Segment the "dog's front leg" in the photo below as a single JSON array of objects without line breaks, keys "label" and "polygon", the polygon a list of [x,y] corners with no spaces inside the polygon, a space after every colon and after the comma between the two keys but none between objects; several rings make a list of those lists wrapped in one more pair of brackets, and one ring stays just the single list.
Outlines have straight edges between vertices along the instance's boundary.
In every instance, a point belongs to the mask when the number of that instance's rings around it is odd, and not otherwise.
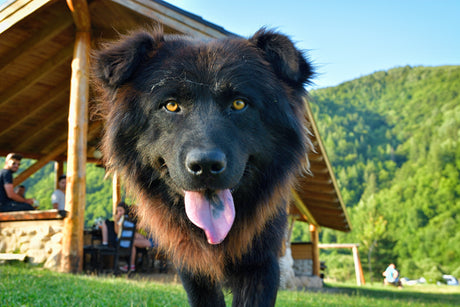
[{"label": "dog's front leg", "polygon": [[190,306],[195,307],[225,307],[224,296],[220,285],[215,282],[212,282],[209,277],[198,275],[191,274],[190,272],[184,270],[180,270],[179,273],[183,286],[186,290]]},{"label": "dog's front leg", "polygon": [[279,285],[280,271],[277,257],[273,255],[266,255],[267,257],[263,260],[252,265],[245,265],[241,266],[236,270],[231,279],[231,287],[233,294],[233,307],[269,307],[275,305],[277,293]]}]

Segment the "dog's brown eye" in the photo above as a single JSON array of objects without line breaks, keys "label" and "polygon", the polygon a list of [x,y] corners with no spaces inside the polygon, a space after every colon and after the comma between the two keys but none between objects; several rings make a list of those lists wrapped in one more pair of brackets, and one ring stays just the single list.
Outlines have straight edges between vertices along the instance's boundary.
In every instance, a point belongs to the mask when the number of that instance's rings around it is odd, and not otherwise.
[{"label": "dog's brown eye", "polygon": [[232,102],[232,109],[239,111],[244,109],[246,106],[246,102],[244,102],[244,101],[240,99],[237,99]]},{"label": "dog's brown eye", "polygon": [[175,101],[171,101],[167,102],[165,106],[166,110],[170,111],[171,112],[178,112],[180,109],[179,104]]}]

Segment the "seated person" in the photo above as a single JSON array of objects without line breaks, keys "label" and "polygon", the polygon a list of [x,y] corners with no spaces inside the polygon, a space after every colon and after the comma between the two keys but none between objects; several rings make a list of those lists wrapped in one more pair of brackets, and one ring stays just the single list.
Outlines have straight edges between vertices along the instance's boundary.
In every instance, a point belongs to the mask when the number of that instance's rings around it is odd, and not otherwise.
[{"label": "seated person", "polygon": [[119,223],[121,219],[128,211],[128,206],[124,202],[120,202],[117,206],[116,210],[115,221],[106,220],[102,223],[101,227],[102,237],[102,245],[107,246],[115,247],[117,243],[117,235],[119,227]]},{"label": "seated person", "polygon": [[[137,232],[135,235],[133,245],[131,257],[130,269],[131,271],[135,271],[136,256],[136,252],[137,252],[136,248],[151,248],[155,247],[153,241],[148,239],[143,235]],[[128,271],[128,265],[124,266],[119,268],[123,271]]]},{"label": "seated person", "polygon": [[25,198],[26,187],[23,185],[18,185],[18,186],[14,188],[14,192],[24,198]]},{"label": "seated person", "polygon": [[27,199],[22,196],[18,194],[14,191],[13,180],[13,173],[17,171],[19,168],[22,157],[20,154],[11,153],[7,155],[4,168],[0,172],[0,212],[15,211],[34,210],[33,203],[34,205],[34,198]]},{"label": "seated person", "polygon": [[66,182],[66,175],[60,175],[58,179],[58,189],[55,190],[51,196],[51,201],[53,208],[53,209],[64,210],[65,210],[65,202]]},{"label": "seated person", "polygon": [[[107,220],[103,223],[101,227],[102,235],[102,245],[115,247],[117,243],[117,238],[120,227],[124,219],[122,218],[126,214],[130,215],[130,211],[128,206],[124,202],[120,202],[117,206],[116,210],[115,221],[111,221]],[[153,243],[143,235],[139,233],[136,233],[134,239],[131,257],[131,261],[130,266],[131,271],[135,271],[136,248],[148,248],[153,247]],[[128,265],[121,267],[120,269],[124,271],[128,271]],[[127,219],[124,223],[130,222]]]},{"label": "seated person", "polygon": [[401,281],[400,281],[399,277],[399,273],[396,269],[394,264],[390,264],[387,268],[382,274],[385,278],[384,279],[384,284],[387,285],[393,285],[395,286],[402,287]]}]

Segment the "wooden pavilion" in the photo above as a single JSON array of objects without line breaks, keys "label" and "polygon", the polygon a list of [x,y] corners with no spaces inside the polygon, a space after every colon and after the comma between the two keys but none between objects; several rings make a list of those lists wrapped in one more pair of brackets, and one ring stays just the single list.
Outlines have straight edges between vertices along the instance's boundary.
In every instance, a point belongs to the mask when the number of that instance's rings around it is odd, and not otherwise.
[{"label": "wooden pavilion", "polygon": [[[64,221],[64,234],[60,267],[62,271],[76,272],[81,270],[85,201],[85,185],[86,163],[100,161],[97,149],[103,123],[92,115],[93,94],[89,82],[90,50],[97,47],[101,42],[113,39],[119,35],[140,27],[151,27],[160,23],[167,33],[177,33],[206,38],[220,38],[234,34],[197,16],[159,0],[9,0],[0,7],[0,156],[4,156],[10,152],[18,152],[27,158],[36,159],[35,163],[16,177],[14,184],[19,184],[51,161],[56,161],[58,177],[63,171],[63,162],[67,163],[66,217]],[[293,202],[290,214],[296,219],[310,224],[312,243],[313,274],[319,275],[318,231],[321,226],[341,231],[350,231],[350,223],[334,176],[309,107],[306,115],[311,126],[316,153],[310,154],[312,176],[301,177],[298,190],[293,191]],[[114,176],[114,205],[118,202],[119,195],[117,191],[118,181]]]}]

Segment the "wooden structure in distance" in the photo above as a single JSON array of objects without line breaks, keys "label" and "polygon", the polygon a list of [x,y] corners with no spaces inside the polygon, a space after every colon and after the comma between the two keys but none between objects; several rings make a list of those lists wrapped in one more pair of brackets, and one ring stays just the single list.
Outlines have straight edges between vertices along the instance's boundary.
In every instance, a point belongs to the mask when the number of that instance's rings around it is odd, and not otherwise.
[{"label": "wooden structure in distance", "polygon": [[365,284],[365,281],[363,272],[360,259],[358,250],[359,244],[355,243],[351,243],[347,244],[319,244],[318,247],[320,249],[352,249],[353,258],[355,270],[357,285],[360,286]]},{"label": "wooden structure in distance", "polygon": [[[67,262],[62,268],[66,271],[80,271],[82,248],[79,232],[83,233],[85,194],[84,190],[85,162],[98,162],[97,150],[103,124],[91,111],[95,102],[92,91],[86,84],[88,64],[87,53],[90,48],[96,48],[102,43],[141,27],[150,27],[161,24],[167,34],[184,34],[204,38],[219,38],[235,35],[216,25],[208,22],[197,16],[159,0],[99,0],[95,1],[77,0],[10,0],[0,6],[0,156],[4,156],[10,152],[19,152],[26,158],[37,159],[36,163],[15,178],[15,186],[51,161],[55,161],[62,168],[63,162],[67,160],[68,181],[66,209],[69,213],[66,222],[65,258]],[[293,193],[295,201],[291,207],[291,213],[296,219],[314,225],[313,239],[321,226],[343,231],[350,231],[351,226],[329,162],[307,102],[306,116],[310,124],[316,152],[309,155],[313,175],[299,178],[300,184]],[[115,192],[119,184],[116,178],[113,185]]]}]

